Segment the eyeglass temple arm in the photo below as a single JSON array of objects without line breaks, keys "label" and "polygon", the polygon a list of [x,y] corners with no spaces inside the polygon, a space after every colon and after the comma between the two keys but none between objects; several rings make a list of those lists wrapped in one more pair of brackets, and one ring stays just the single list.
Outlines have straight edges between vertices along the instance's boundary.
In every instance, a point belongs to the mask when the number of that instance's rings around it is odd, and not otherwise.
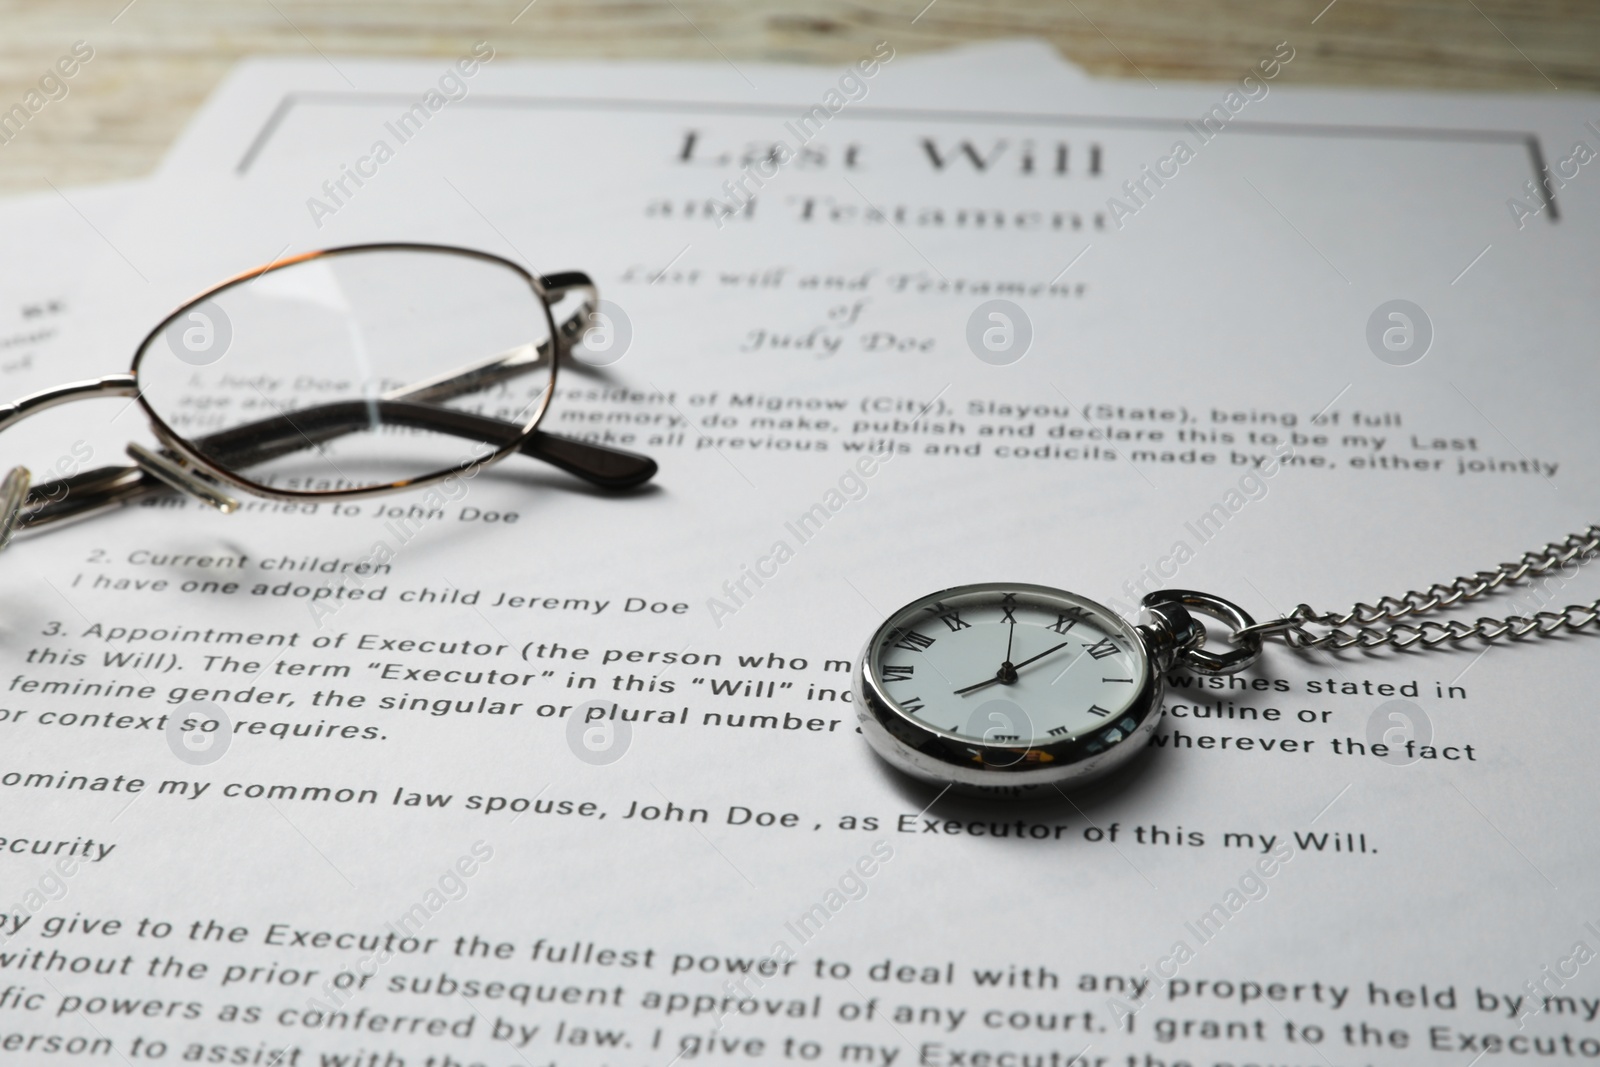
[{"label": "eyeglass temple arm", "polygon": [[[171,487],[140,466],[105,466],[32,486],[18,526],[29,528],[68,520],[171,491]],[[601,488],[621,490],[641,485],[652,478],[658,467],[649,457],[576,440],[537,430],[519,449],[521,453],[546,462]],[[455,435],[490,441],[505,430],[512,436],[521,431],[516,425],[462,413],[451,414],[476,421],[471,425],[455,422]],[[443,432],[453,432],[436,418],[441,409],[425,408],[427,416],[406,423]],[[308,446],[305,437],[291,426],[283,427],[296,442],[290,447],[273,449],[275,455],[285,455]],[[367,405],[362,403],[358,428],[369,426]],[[295,414],[311,414],[315,408]]]},{"label": "eyeglass temple arm", "polygon": [[[197,441],[203,453],[230,465],[248,466],[284,456],[370,426],[372,406],[360,401],[337,405],[324,405],[247,424]],[[170,486],[137,465],[101,467],[34,485],[27,492],[17,526],[30,527],[66,520],[169,491]],[[648,482],[659,469],[651,457],[536,430],[518,449],[522,454],[538,459],[606,490],[625,490]],[[447,409],[383,400],[377,401],[381,420],[492,443],[509,441],[522,432],[516,424]],[[213,440],[225,435],[233,439],[225,443]]]},{"label": "eyeglass temple arm", "polygon": [[[479,362],[384,393],[382,399],[423,401],[440,401],[476,391],[534,370],[551,355],[551,340],[536,345],[529,343],[504,351]],[[565,272],[543,278],[543,300],[552,307],[570,295],[581,294],[583,299],[572,312],[556,326],[555,342],[564,354],[587,328],[590,316],[598,308],[598,289],[585,273]]]},{"label": "eyeglass temple arm", "polygon": [[[521,425],[468,412],[405,401],[382,398],[373,401],[355,400],[330,403],[290,412],[208,435],[195,443],[201,453],[227,466],[249,467],[371,426],[375,416],[379,424],[418,428],[481,442],[499,450],[523,434]],[[604,489],[628,489],[649,481],[658,468],[651,458],[536,430],[518,449],[523,454],[547,461]]]}]

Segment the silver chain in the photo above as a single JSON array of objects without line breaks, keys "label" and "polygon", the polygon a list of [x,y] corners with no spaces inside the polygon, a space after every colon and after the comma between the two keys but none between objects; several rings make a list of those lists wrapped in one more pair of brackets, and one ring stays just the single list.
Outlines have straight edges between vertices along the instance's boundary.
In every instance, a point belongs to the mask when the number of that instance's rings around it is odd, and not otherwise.
[{"label": "silver chain", "polygon": [[[1539,611],[1532,615],[1445,621],[1393,622],[1455,605],[1569,565],[1579,566],[1600,553],[1600,525],[1591,525],[1585,530],[1524,554],[1519,561],[1417,591],[1409,591],[1400,597],[1382,597],[1375,606],[1360,602],[1344,613],[1320,612],[1303,603],[1287,616],[1239,631],[1304,649],[1393,646],[1403,648],[1419,643],[1426,647],[1475,638],[1488,642],[1503,637],[1541,637],[1595,626],[1600,620],[1600,598],[1583,605],[1570,605],[1559,611]],[[1354,622],[1355,630],[1343,629]]]}]

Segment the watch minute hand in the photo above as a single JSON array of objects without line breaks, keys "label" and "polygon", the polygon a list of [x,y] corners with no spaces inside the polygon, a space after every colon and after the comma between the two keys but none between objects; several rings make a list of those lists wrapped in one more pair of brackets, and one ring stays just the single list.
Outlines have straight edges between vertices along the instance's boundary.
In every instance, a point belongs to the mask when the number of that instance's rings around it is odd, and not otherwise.
[{"label": "watch minute hand", "polygon": [[[1019,663],[1009,665],[1013,673],[1020,668],[1045,657],[1069,644],[1069,641],[1064,641]],[[1003,681],[1001,673],[997,675],[981,682],[958,689],[954,691],[955,695],[962,695]]]},{"label": "watch minute hand", "polygon": [[1013,665],[1014,669],[1022,667],[1046,656],[1056,651],[1070,643],[1069,641],[1064,641],[1028,659]]}]

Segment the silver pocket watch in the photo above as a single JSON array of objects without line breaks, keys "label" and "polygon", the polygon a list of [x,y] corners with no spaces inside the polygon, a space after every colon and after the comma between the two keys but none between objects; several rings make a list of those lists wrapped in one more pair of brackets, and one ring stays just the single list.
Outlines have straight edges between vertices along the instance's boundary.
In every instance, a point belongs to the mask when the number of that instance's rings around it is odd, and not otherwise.
[{"label": "silver pocket watch", "polygon": [[[893,766],[923,780],[987,795],[1022,796],[1053,786],[1076,785],[1113,770],[1138,753],[1160,718],[1164,673],[1183,652],[1196,652],[1206,633],[1185,607],[1211,614],[1239,630],[1255,623],[1241,608],[1202,594],[1167,590],[1145,599],[1149,623],[1133,626],[1102,605],[1071,592],[1033,584],[983,583],[952,588],[918,599],[892,614],[866,643],[855,672],[855,693],[862,730],[874,749]],[[1209,666],[1236,670],[1229,658]]]},{"label": "silver pocket watch", "polygon": [[[1034,584],[985,583],[955,587],[920,598],[894,612],[868,639],[855,669],[854,692],[862,732],[880,757],[911,776],[970,793],[1019,798],[1073,788],[1122,766],[1144,749],[1160,718],[1165,672],[1176,666],[1204,675],[1232,674],[1256,662],[1267,639],[1301,650],[1433,646],[1461,641],[1536,638],[1600,627],[1600,600],[1524,616],[1413,620],[1557,571],[1567,574],[1600,553],[1600,523],[1489,569],[1338,612],[1319,612],[1303,603],[1286,616],[1260,623],[1228,600],[1198,591],[1167,589],[1143,598],[1144,621],[1132,625],[1106,607],[1074,593]],[[1193,613],[1209,617],[1231,630],[1225,651],[1206,651],[1207,631]]]}]

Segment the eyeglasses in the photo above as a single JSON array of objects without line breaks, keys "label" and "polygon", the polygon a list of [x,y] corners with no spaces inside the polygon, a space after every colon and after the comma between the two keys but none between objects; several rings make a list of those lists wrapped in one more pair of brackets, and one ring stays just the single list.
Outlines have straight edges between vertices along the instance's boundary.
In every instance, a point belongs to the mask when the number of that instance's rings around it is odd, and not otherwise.
[{"label": "eyeglasses", "polygon": [[414,489],[475,473],[517,452],[544,461],[606,490],[643,485],[658,469],[651,458],[538,430],[553,398],[557,370],[598,309],[598,290],[588,276],[575,272],[539,276],[489,253],[439,245],[388,243],[341,247],[280,260],[227,280],[170,314],[142,341],[129,372],[49,389],[0,407],[0,432],[43,410],[82,399],[130,397],[144,409],[160,447],[126,446],[133,464],[75,471],[35,485],[27,466],[15,466],[0,484],[0,549],[21,529],[34,529],[176,489],[226,513],[240,507],[230,488],[279,501],[331,501]]}]

